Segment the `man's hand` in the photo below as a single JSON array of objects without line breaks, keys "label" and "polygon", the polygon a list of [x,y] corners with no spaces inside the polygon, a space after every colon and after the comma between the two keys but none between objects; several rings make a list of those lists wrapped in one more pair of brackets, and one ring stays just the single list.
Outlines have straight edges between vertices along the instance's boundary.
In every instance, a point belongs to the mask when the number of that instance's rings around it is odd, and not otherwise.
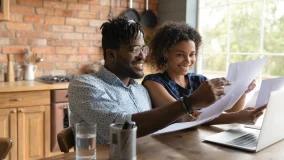
[{"label": "man's hand", "polygon": [[200,112],[196,110],[191,114],[187,115],[186,115],[182,117],[182,122],[189,122],[197,120],[197,119],[200,114]]},{"label": "man's hand", "polygon": [[232,83],[224,78],[216,78],[214,79],[213,79],[206,81],[199,86],[192,94],[188,96],[186,100],[191,104],[193,108],[197,109],[204,108],[212,104],[216,101],[221,98],[222,95],[225,95],[224,90],[224,86],[231,85]]},{"label": "man's hand", "polygon": [[236,112],[236,117],[237,115],[236,122],[236,123],[249,124],[255,124],[255,123],[259,117],[263,114],[263,110],[265,109],[267,105],[265,105],[260,107],[255,109],[256,108],[250,107],[246,108],[238,112]]},{"label": "man's hand", "polygon": [[256,80],[254,79],[249,85],[247,91],[246,89],[245,93],[248,93],[252,91],[256,86]]}]

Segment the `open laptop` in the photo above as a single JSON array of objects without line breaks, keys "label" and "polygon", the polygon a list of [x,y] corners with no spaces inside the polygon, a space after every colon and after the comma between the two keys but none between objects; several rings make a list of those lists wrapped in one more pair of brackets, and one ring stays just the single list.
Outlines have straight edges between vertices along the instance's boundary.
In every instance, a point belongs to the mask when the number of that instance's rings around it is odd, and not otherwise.
[{"label": "open laptop", "polygon": [[277,91],[271,92],[269,98],[268,103],[263,120],[261,129],[253,128],[247,128],[243,127],[235,128],[219,133],[210,136],[203,139],[206,142],[210,142],[223,145],[237,148],[253,152],[257,152],[283,139],[284,139],[284,114],[283,116],[284,110],[284,90]]}]

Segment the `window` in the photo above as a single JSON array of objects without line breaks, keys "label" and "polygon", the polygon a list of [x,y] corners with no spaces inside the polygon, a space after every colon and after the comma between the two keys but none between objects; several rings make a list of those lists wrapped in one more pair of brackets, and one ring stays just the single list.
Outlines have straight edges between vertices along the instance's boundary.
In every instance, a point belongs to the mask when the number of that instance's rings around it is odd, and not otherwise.
[{"label": "window", "polygon": [[201,47],[197,65],[197,73],[201,73],[209,78],[220,77],[225,77],[230,63],[254,59],[258,58],[267,57],[268,60],[260,76],[261,79],[276,77],[284,75],[284,12],[284,0],[203,0],[199,0],[199,8],[198,29],[203,39],[203,46]]}]

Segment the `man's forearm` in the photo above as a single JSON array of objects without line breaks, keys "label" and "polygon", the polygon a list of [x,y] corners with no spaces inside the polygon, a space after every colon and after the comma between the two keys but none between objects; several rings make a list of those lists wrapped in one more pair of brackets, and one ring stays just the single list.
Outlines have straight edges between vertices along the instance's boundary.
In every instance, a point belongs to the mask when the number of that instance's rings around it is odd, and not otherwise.
[{"label": "man's forearm", "polygon": [[181,101],[177,101],[173,103],[164,107],[160,107],[153,109],[149,111],[138,113],[132,115],[132,121],[136,122],[137,128],[138,126],[137,136],[140,137],[152,133],[165,127],[169,125],[178,119],[185,114],[185,111],[182,106],[182,102]]}]

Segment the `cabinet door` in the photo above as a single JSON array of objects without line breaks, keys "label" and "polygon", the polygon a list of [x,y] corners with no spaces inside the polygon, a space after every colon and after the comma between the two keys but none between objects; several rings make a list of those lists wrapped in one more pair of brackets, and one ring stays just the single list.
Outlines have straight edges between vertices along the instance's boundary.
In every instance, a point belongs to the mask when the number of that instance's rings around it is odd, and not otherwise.
[{"label": "cabinet door", "polygon": [[17,160],[17,117],[16,108],[12,108],[10,109],[0,109],[0,137],[8,137],[12,139],[13,143],[13,146],[7,158],[6,156],[6,160]]},{"label": "cabinet door", "polygon": [[50,148],[50,106],[36,106],[32,107],[18,108],[18,154],[19,160],[27,160],[38,159],[43,158],[48,156]]}]

